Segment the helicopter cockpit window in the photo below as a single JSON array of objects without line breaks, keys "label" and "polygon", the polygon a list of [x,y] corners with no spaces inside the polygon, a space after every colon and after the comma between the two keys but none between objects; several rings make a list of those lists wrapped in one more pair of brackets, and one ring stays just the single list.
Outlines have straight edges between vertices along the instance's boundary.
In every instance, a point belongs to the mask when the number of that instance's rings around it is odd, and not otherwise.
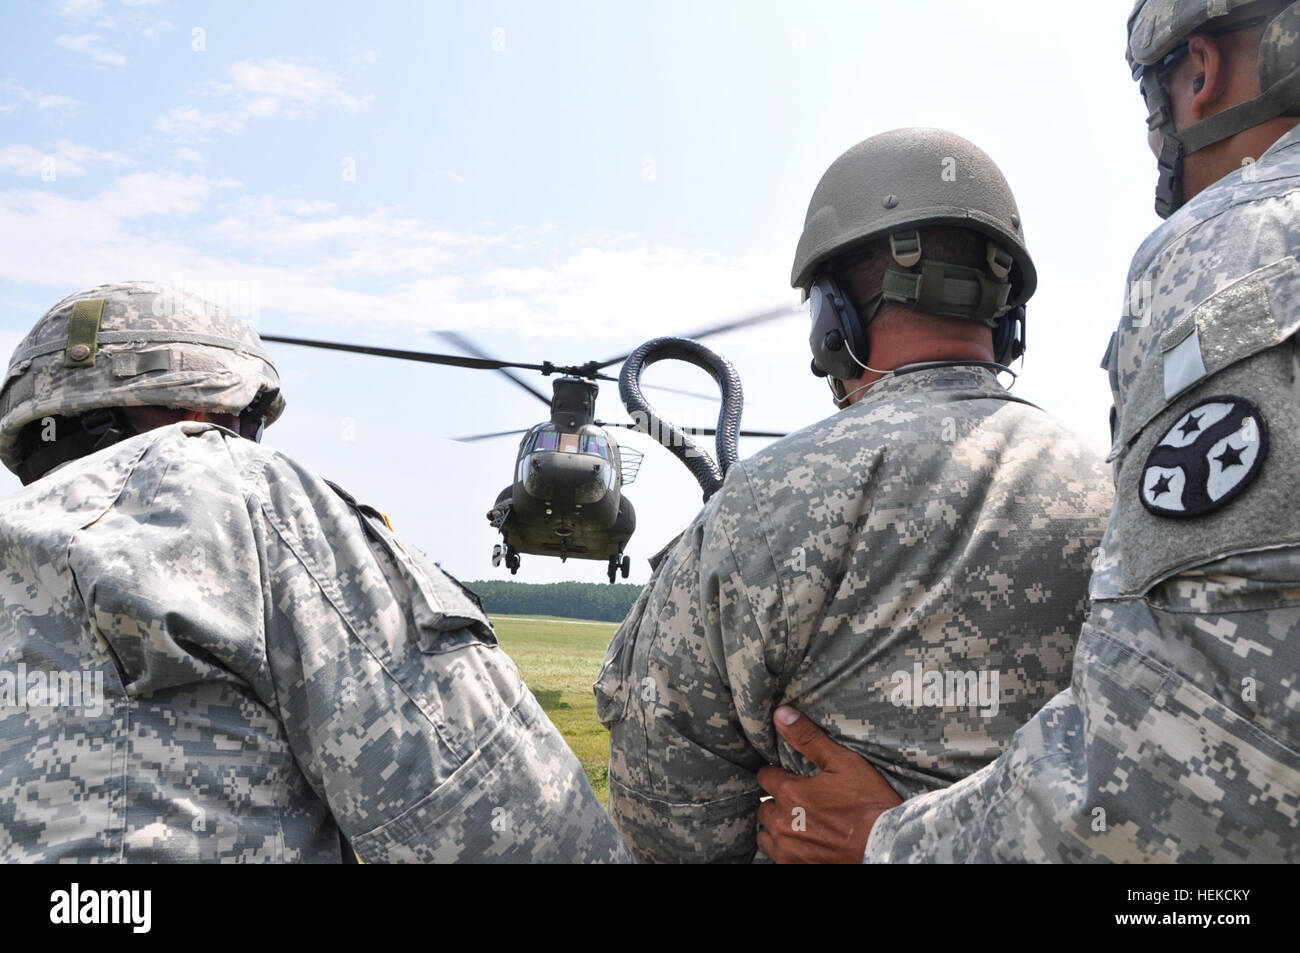
[{"label": "helicopter cockpit window", "polygon": [[607,460],[611,459],[611,456],[608,442],[604,437],[589,435],[583,437],[582,452],[588,454],[597,455]]},{"label": "helicopter cockpit window", "polygon": [[539,431],[536,436],[533,449],[537,451],[555,451],[559,449],[559,435],[556,429],[548,427]]}]

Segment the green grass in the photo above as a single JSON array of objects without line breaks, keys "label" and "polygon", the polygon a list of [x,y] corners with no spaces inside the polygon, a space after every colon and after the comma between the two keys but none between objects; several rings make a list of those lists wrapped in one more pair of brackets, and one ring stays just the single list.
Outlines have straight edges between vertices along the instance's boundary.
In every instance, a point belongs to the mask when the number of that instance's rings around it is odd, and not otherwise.
[{"label": "green grass", "polygon": [[596,717],[594,697],[591,688],[618,624],[528,616],[493,616],[491,620],[501,645],[516,663],[523,678],[577,757],[602,804],[607,804],[608,780],[609,734]]}]

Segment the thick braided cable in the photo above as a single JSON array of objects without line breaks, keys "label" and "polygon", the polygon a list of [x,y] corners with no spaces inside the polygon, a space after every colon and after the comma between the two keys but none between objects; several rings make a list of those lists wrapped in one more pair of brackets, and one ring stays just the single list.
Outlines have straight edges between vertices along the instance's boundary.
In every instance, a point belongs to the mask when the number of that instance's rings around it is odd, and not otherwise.
[{"label": "thick braided cable", "polygon": [[[738,440],[743,404],[743,394],[739,376],[731,363],[702,344],[686,338],[664,337],[649,341],[639,347],[626,359],[619,377],[620,396],[637,429],[649,435],[681,460],[701,485],[705,502],[720,488],[727,472],[738,459]],[[644,397],[639,380],[646,367],[661,360],[680,360],[694,365],[708,372],[720,387],[722,402],[717,424],[716,442],[717,458],[716,462],[684,432],[668,421],[662,419]]]}]

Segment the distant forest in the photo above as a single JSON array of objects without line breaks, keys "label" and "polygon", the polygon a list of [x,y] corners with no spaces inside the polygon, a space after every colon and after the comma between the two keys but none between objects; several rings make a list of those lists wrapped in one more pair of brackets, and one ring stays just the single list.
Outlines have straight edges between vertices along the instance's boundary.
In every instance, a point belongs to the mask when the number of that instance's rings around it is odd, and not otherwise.
[{"label": "distant forest", "polygon": [[599,621],[622,622],[642,589],[641,585],[569,582],[545,584],[533,584],[505,581],[478,580],[466,582],[466,586],[480,596],[486,611],[493,614],[542,615]]}]

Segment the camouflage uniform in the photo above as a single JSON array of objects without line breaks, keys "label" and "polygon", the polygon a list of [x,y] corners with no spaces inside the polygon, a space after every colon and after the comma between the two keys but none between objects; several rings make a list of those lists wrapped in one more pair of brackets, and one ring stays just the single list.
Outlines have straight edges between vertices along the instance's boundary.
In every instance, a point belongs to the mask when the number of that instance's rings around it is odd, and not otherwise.
[{"label": "camouflage uniform", "polygon": [[[758,769],[771,762],[808,774],[814,769],[774,733],[771,719],[776,706],[790,703],[881,769],[904,797],[946,786],[996,758],[1019,726],[1068,682],[1075,630],[1085,611],[1087,572],[1103,529],[1109,484],[1102,458],[1032,405],[1013,397],[984,369],[962,366],[914,371],[880,381],[853,407],[781,441],[731,469],[725,483],[660,564],[612,643],[595,687],[600,717],[611,729],[610,812],[640,860],[750,860],[755,852]],[[998,681],[989,705],[955,693],[907,698],[926,675],[968,672]]]},{"label": "camouflage uniform", "polygon": [[[340,830],[367,861],[611,861],[631,859],[571,753],[498,644],[477,600],[416,550],[400,543],[380,517],[282,455],[212,424],[182,423],[142,433],[55,469],[0,503],[0,859],[7,861],[340,861]],[[139,370],[124,331],[100,334],[103,373]],[[138,292],[112,288],[84,294],[109,298],[109,312]],[[138,387],[160,386],[156,358]],[[191,336],[190,344],[230,335],[220,328]],[[9,384],[31,369],[17,359]],[[196,366],[178,351],[171,366]],[[58,363],[49,374],[77,373]],[[38,380],[34,393],[55,393]]]},{"label": "camouflage uniform", "polygon": [[880,816],[867,846],[867,860],[1197,861],[1300,861],[1300,514],[1300,388],[1295,334],[1300,323],[1300,133],[1286,134],[1255,164],[1225,177],[1175,212],[1138,250],[1129,276],[1135,308],[1121,323],[1105,358],[1115,400],[1115,503],[1091,588],[1093,606],[1079,640],[1072,685],[1018,733],[1007,756],[956,786],[915,799]]}]

